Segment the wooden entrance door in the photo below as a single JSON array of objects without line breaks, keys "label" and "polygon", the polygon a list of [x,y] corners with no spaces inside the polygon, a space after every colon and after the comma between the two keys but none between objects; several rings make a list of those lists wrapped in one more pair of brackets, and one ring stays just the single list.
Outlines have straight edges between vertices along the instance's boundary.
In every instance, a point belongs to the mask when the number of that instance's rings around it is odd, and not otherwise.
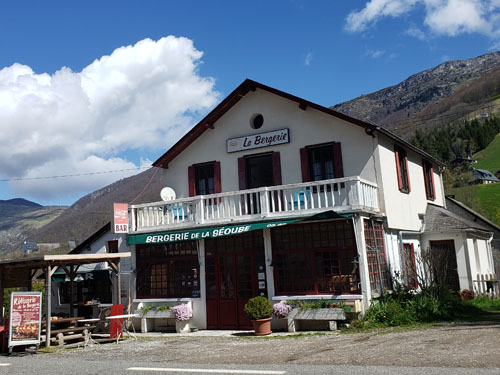
[{"label": "wooden entrance door", "polygon": [[267,295],[264,278],[265,272],[264,253],[262,231],[256,231],[245,234],[218,239],[209,239],[205,240],[206,256],[207,313],[207,329],[247,329],[252,328],[251,323],[244,314],[244,306],[249,298],[262,294]]},{"label": "wooden entrance door", "polygon": [[460,290],[459,278],[457,268],[458,268],[455,248],[453,240],[444,240],[440,241],[430,241],[431,252],[437,252],[438,256],[433,257],[439,264],[434,265],[439,268],[435,271],[441,273],[442,273],[444,283],[448,286],[449,289],[456,291]]}]

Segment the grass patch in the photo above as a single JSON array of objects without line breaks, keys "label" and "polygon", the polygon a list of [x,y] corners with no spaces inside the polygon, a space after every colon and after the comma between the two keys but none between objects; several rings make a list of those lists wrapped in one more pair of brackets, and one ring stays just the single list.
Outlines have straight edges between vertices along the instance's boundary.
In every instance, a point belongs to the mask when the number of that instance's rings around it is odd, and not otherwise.
[{"label": "grass patch", "polygon": [[494,173],[500,169],[500,134],[497,134],[493,140],[486,148],[475,154],[474,154],[473,158],[478,161],[474,166],[474,168],[485,169],[490,171]]},{"label": "grass patch", "polygon": [[470,196],[472,193],[479,206],[478,211],[485,217],[500,226],[500,183],[496,183],[494,184],[467,186],[460,188],[451,189],[447,193],[454,194],[457,200],[461,202],[465,202],[470,201]]}]

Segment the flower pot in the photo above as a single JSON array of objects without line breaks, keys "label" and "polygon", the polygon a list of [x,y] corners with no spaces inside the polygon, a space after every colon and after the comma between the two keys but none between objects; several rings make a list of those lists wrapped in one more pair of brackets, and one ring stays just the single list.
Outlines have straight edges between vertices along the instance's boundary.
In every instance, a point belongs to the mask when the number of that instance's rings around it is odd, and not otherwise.
[{"label": "flower pot", "polygon": [[189,321],[190,320],[186,320],[182,321],[176,321],[176,332],[179,333],[185,333],[190,332]]},{"label": "flower pot", "polygon": [[256,320],[252,320],[252,322],[254,329],[254,334],[258,336],[267,335],[271,334],[272,333],[271,328],[271,318],[272,320],[271,316],[270,318]]}]

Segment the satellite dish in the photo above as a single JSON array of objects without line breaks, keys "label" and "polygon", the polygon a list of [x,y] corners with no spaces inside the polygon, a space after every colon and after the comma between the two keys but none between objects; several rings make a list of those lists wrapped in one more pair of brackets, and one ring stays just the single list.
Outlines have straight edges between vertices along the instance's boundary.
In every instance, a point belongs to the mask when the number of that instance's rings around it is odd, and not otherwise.
[{"label": "satellite dish", "polygon": [[161,190],[160,195],[162,200],[165,201],[173,200],[176,198],[176,194],[174,190],[172,188],[168,187],[165,187]]}]

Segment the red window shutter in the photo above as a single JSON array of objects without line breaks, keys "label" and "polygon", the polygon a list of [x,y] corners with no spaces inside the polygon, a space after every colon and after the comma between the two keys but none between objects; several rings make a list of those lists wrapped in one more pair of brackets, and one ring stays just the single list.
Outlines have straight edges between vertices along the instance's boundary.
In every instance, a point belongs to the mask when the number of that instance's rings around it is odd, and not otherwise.
[{"label": "red window shutter", "polygon": [[238,157],[238,168],[239,188],[241,190],[245,190],[247,187],[246,159],[244,157],[240,157],[239,159]]},{"label": "red window shutter", "polygon": [[221,185],[221,169],[220,162],[216,161],[215,163],[214,161],[214,192],[216,193],[220,193],[222,192]]},{"label": "red window shutter", "polygon": [[278,152],[273,152],[272,156],[273,172],[273,183],[276,187],[276,185],[281,185],[282,183],[281,166],[280,157],[280,153]]},{"label": "red window shutter", "polygon": [[411,191],[411,188],[409,174],[408,162],[408,158],[406,154],[404,160],[406,167],[406,173],[408,189],[408,193],[412,192]]},{"label": "red window shutter", "polygon": [[302,178],[302,182],[308,182],[311,180],[310,175],[309,159],[308,152],[307,148],[301,148],[300,151],[301,166]]},{"label": "red window shutter", "polygon": [[195,167],[193,166],[189,166],[188,169],[188,178],[189,196],[191,197],[196,195],[196,191],[195,172]]},{"label": "red window shutter", "polygon": [[334,151],[333,156],[334,154],[334,168],[335,178],[340,178],[344,177],[343,166],[342,156],[341,147],[341,143],[336,141],[333,145]]},{"label": "red window shutter", "polygon": [[434,185],[433,169],[432,164],[430,170],[431,184],[431,188],[432,190],[431,195],[431,199],[434,200],[436,199],[435,184]]},{"label": "red window shutter", "polygon": [[395,149],[395,153],[396,169],[397,173],[398,185],[399,190],[401,190],[403,188],[401,172],[400,168],[399,159],[399,153],[397,149]]}]

